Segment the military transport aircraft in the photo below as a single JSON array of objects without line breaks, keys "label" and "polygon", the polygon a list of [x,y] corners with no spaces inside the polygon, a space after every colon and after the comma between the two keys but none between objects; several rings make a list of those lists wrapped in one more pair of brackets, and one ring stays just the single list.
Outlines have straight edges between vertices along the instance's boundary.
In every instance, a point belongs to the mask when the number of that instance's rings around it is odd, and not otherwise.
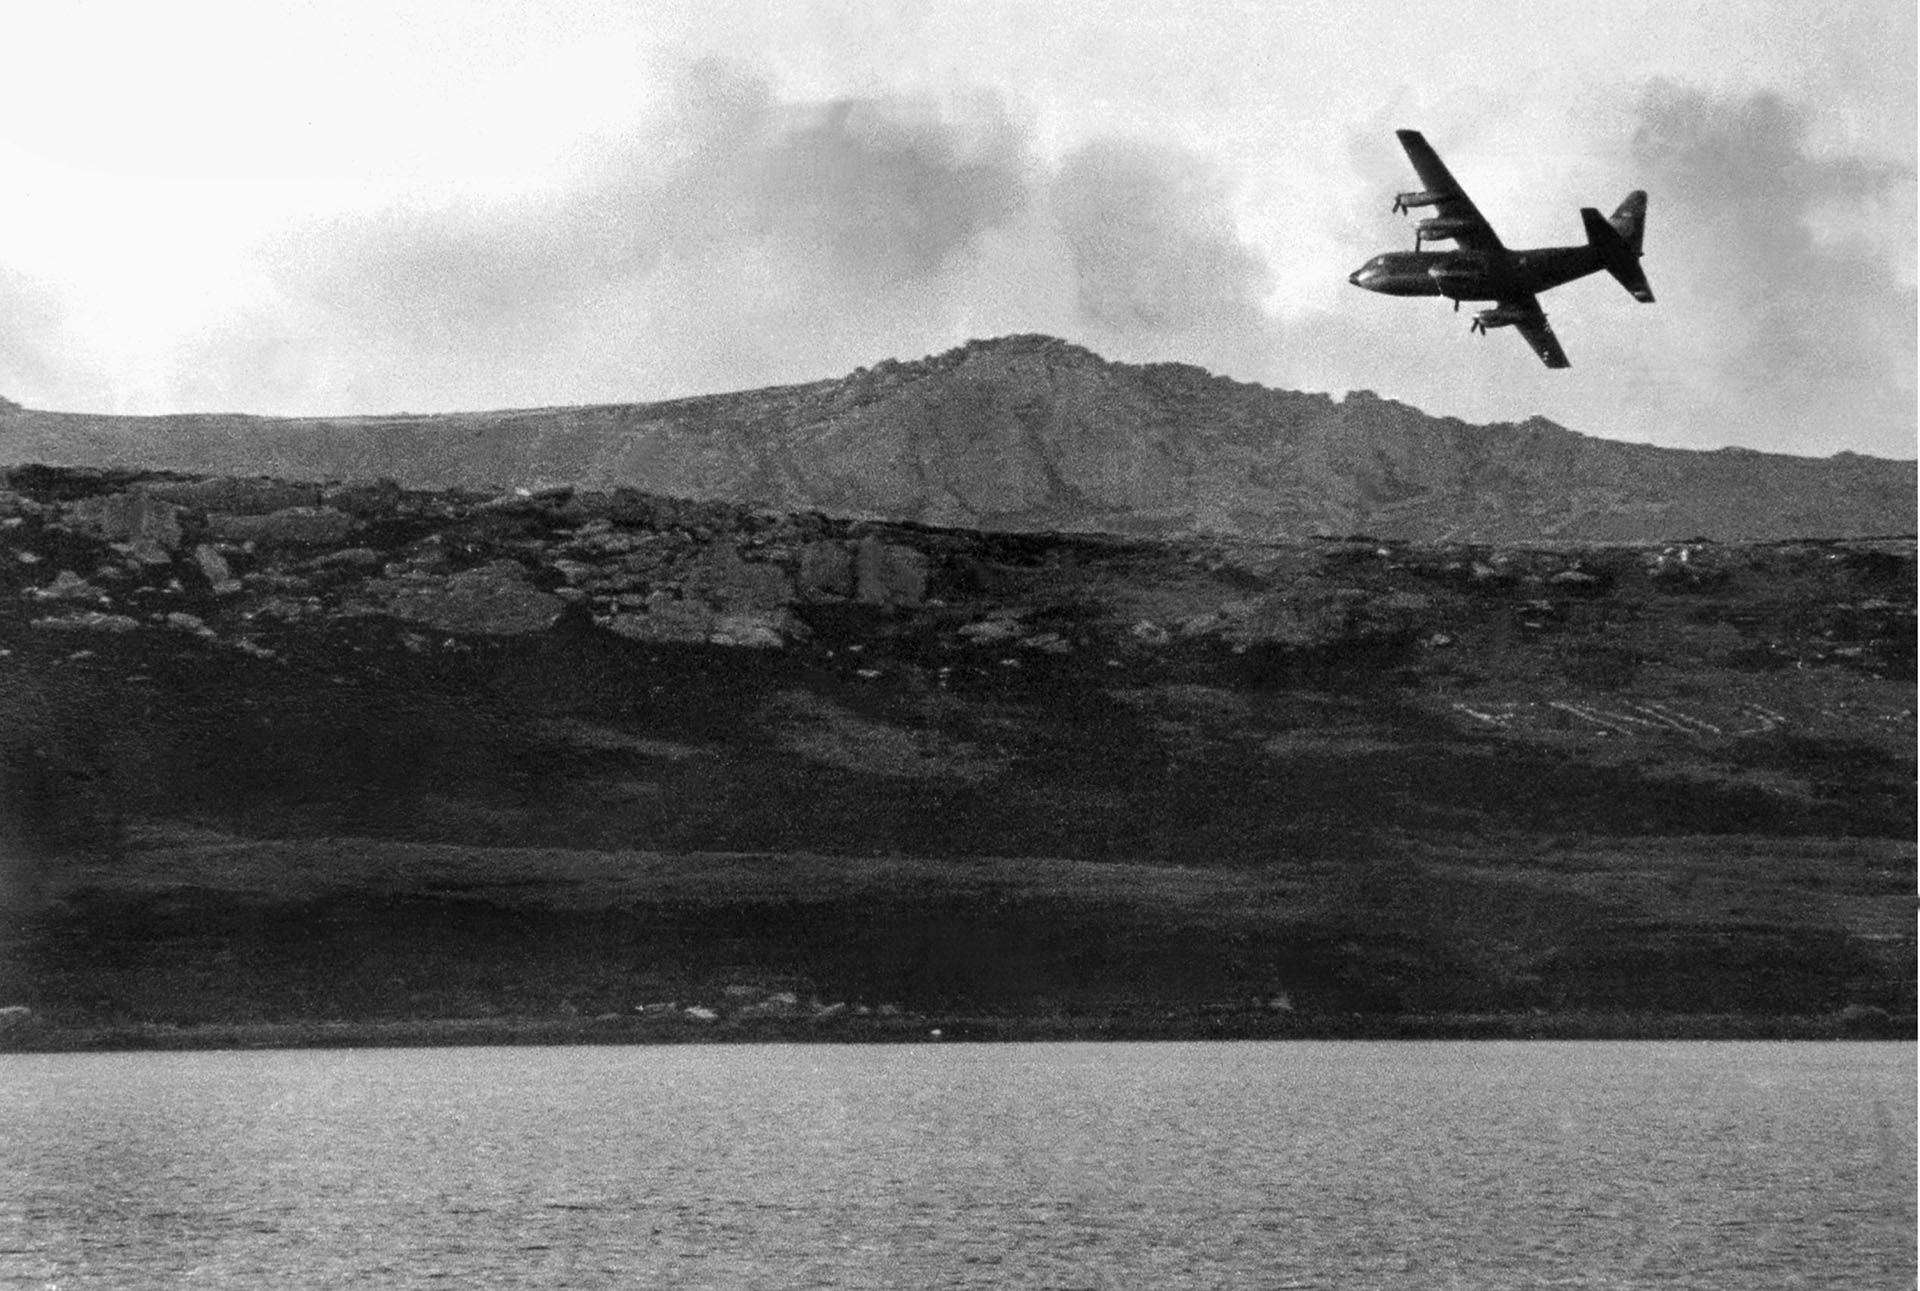
[{"label": "military transport aircraft", "polygon": [[[1396,132],[1425,188],[1396,195],[1394,213],[1431,206],[1437,214],[1417,222],[1415,251],[1378,254],[1349,277],[1353,284],[1378,293],[1401,296],[1437,295],[1452,298],[1456,312],[1461,300],[1493,302],[1493,307],[1477,312],[1469,330],[1483,334],[1496,327],[1515,326],[1549,369],[1571,366],[1538,302],[1537,294],[1605,268],[1639,301],[1652,304],[1654,297],[1639,264],[1647,199],[1645,191],[1632,191],[1608,219],[1593,208],[1581,208],[1588,244],[1509,251],[1419,131],[1402,129]],[[1457,250],[1422,251],[1424,242],[1451,239]]]}]

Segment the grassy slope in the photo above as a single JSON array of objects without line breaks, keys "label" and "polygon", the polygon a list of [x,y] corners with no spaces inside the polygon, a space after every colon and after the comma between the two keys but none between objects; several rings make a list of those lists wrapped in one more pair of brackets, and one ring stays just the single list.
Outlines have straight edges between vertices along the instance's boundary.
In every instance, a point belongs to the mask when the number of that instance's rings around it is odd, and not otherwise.
[{"label": "grassy slope", "polygon": [[[1912,565],[1910,551],[1815,545],[1714,550],[1683,577],[1647,577],[1648,552],[1506,553],[1332,544],[1285,548],[1188,547],[892,531],[935,557],[934,601],[920,607],[806,606],[812,641],[781,651],[635,644],[572,617],[537,637],[427,643],[380,618],[252,626],[271,660],[173,632],[56,637],[4,612],[9,948],[0,992],[59,1025],[608,1014],[656,1000],[725,1002],[728,984],[932,1013],[1216,1020],[1287,993],[1289,1026],[1335,1026],[1345,1017],[1495,1013],[1801,1016],[1860,1006],[1912,1011]],[[1018,614],[1028,645],[956,635],[991,613]],[[1176,624],[1225,607],[1229,628],[1158,640],[1133,623]],[[217,621],[222,609],[188,591],[178,603]],[[1549,581],[1578,563],[1595,581]]]}]

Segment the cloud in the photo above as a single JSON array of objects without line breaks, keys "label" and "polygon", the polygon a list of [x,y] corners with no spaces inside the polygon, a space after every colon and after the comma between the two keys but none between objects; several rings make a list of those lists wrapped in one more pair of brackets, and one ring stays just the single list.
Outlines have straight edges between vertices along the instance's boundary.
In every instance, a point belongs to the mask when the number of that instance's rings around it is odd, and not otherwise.
[{"label": "cloud", "polygon": [[[898,329],[917,312],[944,321],[987,234],[1017,221],[1034,194],[1024,132],[991,95],[945,102],[890,95],[808,102],[783,101],[764,77],[708,60],[683,69],[669,109],[633,126],[558,190],[521,198],[419,203],[307,227],[268,246],[261,271],[274,293],[237,324],[201,338],[181,400],[246,397],[271,405],[328,403],[358,410],[401,398],[420,408],[645,396],[817,375],[822,362],[846,368],[898,352]],[[277,367],[259,363],[262,350],[283,357]],[[284,361],[306,349],[310,362]]]},{"label": "cloud", "polygon": [[1073,266],[1080,310],[1091,327],[1125,336],[1165,337],[1263,329],[1260,300],[1272,281],[1263,258],[1239,238],[1232,226],[1223,183],[1200,159],[1174,148],[1126,140],[1097,140],[1069,155],[1052,181],[1051,198]]},{"label": "cloud", "polygon": [[[57,298],[23,274],[0,264],[0,374],[39,389],[52,381],[57,367],[47,350],[50,341],[60,330],[63,316]],[[5,388],[0,388],[0,398],[9,394]]]},{"label": "cloud", "polygon": [[1056,331],[1135,359],[1177,357],[1224,366],[1257,362],[1272,338],[1258,303],[1269,279],[1265,261],[1234,233],[1224,179],[1190,151],[1137,141],[1090,140],[1052,167],[1035,158],[1028,128],[999,96],[983,93],[932,98],[886,93],[812,101],[784,97],[765,75],[710,59],[681,68],[669,107],[632,125],[556,191],[511,199],[422,202],[308,226],[269,245],[260,272],[272,291],[246,316],[199,338],[173,398],[181,406],[363,411],[648,398],[834,375],[881,358],[937,351],[979,334]]},{"label": "cloud", "polygon": [[1910,163],[1814,149],[1810,108],[1772,93],[1729,97],[1657,80],[1641,95],[1631,155],[1665,210],[1667,231],[1650,226],[1649,257],[1659,246],[1663,297],[1680,301],[1699,332],[1680,339],[1688,363],[1698,365],[1708,393],[1783,447],[1832,445],[1835,422],[1847,422],[1846,438],[1868,441],[1880,451],[1912,455],[1916,313],[1911,261],[1914,171]]}]

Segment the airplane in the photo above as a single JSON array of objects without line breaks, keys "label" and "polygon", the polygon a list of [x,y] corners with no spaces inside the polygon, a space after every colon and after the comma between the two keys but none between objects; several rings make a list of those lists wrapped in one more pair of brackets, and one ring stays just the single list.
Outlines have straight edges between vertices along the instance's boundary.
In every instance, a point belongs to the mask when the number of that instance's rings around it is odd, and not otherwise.
[{"label": "airplane", "polygon": [[[1640,266],[1647,194],[1636,189],[1607,219],[1591,207],[1581,209],[1587,244],[1509,251],[1419,131],[1403,129],[1395,131],[1423,185],[1423,190],[1398,193],[1393,204],[1394,214],[1432,206],[1437,213],[1416,223],[1415,251],[1378,254],[1348,277],[1352,284],[1373,292],[1398,296],[1444,296],[1452,299],[1456,313],[1462,300],[1493,302],[1493,307],[1476,312],[1469,331],[1483,334],[1510,325],[1520,332],[1550,370],[1571,366],[1539,303],[1537,294],[1605,268],[1638,302],[1653,303],[1654,296]],[[1457,250],[1423,251],[1423,243],[1451,239]]]}]

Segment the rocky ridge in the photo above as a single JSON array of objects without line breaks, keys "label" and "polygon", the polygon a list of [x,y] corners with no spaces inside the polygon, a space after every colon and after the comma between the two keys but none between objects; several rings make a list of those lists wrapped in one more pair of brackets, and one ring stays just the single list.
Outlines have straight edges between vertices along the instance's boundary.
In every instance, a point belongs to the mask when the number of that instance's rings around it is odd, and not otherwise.
[{"label": "rocky ridge", "polygon": [[6,461],[316,479],[386,476],[413,487],[638,489],[667,496],[723,500],[752,508],[996,530],[1104,531],[1166,536],[1301,537],[1358,533],[1425,541],[1657,541],[1704,537],[1722,541],[1911,534],[1915,528],[1916,464],[1842,454],[1819,460],[1732,449],[1697,453],[1585,437],[1541,419],[1482,427],[1435,417],[1361,390],[1341,400],[1235,382],[1184,364],[1117,364],[1054,337],[1018,336],[976,342],[916,362],[885,361],[836,380],[647,404],[416,416],[287,419],[238,416],[108,417],[0,408],[0,450]]},{"label": "rocky ridge", "polygon": [[203,617],[168,608],[170,602],[198,601],[209,615],[240,624],[380,616],[453,635],[509,636],[546,631],[569,609],[617,636],[633,640],[777,648],[809,634],[792,609],[808,603],[918,606],[927,592],[927,555],[820,516],[770,517],[723,503],[693,503],[634,492],[590,493],[564,488],[495,495],[403,491],[395,484],[298,485],[270,479],[193,479],[25,468],[11,477],[24,491],[0,487],[0,544],[11,542],[15,572],[45,565],[49,581],[29,584],[20,594],[39,611],[30,626],[41,631],[123,631],[143,623],[200,632]]},{"label": "rocky ridge", "polygon": [[[938,629],[950,645],[1061,654],[1090,649],[1154,650],[1173,642],[1210,642],[1235,649],[1350,650],[1378,641],[1442,641],[1490,593],[1512,601],[1524,624],[1567,619],[1566,606],[1634,588],[1681,594],[1767,576],[1791,580],[1829,560],[1910,562],[1911,540],[1835,546],[1832,541],[1734,548],[1708,542],[1630,546],[1421,544],[1367,536],[1299,545],[1033,535],[1019,540],[960,530],[762,511],[726,502],[693,502],[630,489],[411,490],[389,481],[318,484],[30,466],[0,478],[0,587],[14,584],[35,632],[120,632],[155,627],[208,635],[213,622],[243,648],[263,652],[262,630],[377,619],[448,637],[508,638],[547,633],[565,620],[633,642],[772,649],[807,645],[838,608],[886,612]],[[1790,661],[1843,663],[1894,676],[1911,655],[1911,597],[1838,600],[1819,619],[1738,617],[1747,648]],[[1048,604],[1010,603],[990,593],[1008,578],[1006,562],[1045,569],[1062,587]],[[1076,567],[1105,560],[1165,566],[1157,576],[1117,588],[1083,583]]]}]

